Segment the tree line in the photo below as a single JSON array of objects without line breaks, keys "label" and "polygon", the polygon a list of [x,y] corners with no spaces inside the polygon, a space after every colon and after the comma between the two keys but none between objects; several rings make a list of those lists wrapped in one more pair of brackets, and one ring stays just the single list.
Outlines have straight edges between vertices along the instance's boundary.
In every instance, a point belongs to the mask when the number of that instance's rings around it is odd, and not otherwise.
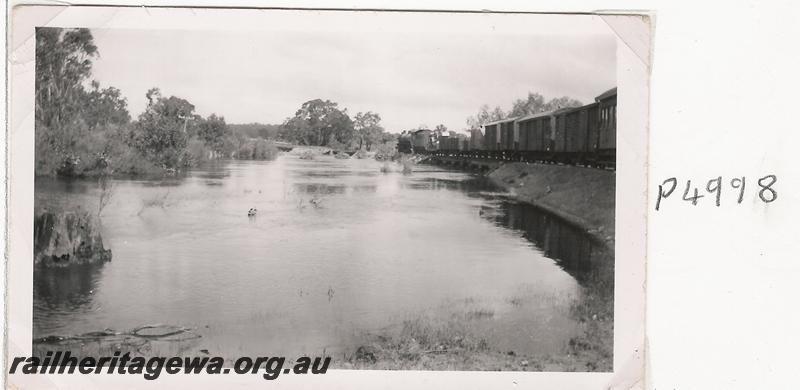
[{"label": "tree line", "polygon": [[129,114],[126,98],[113,85],[102,89],[98,81],[92,80],[92,61],[100,54],[89,29],[36,28],[35,120],[36,158],[35,171],[37,175],[87,176],[114,174],[143,174],[175,172],[209,158],[223,157],[258,159],[272,159],[278,154],[275,145],[263,138],[254,138],[241,131],[233,131],[226,123],[224,117],[212,114],[204,118],[195,112],[195,106],[185,99],[174,96],[164,96],[157,87],[146,92],[147,108],[134,121]]},{"label": "tree line", "polygon": [[249,124],[228,125],[223,116],[212,114],[205,118],[195,112],[195,106],[184,98],[163,95],[159,88],[152,88],[146,93],[147,107],[137,118],[131,118],[126,97],[114,86],[102,87],[92,76],[92,65],[99,52],[90,29],[36,28],[35,118],[36,158],[36,175],[91,176],[114,174],[143,174],[176,172],[210,158],[273,159],[279,152],[272,141],[277,139],[301,145],[325,146],[340,150],[366,150],[388,155],[393,154],[396,137],[383,129],[380,114],[370,111],[357,113],[352,119],[346,109],[340,109],[337,103],[328,100],[316,99],[303,103],[293,116],[278,125]]},{"label": "tree line", "polygon": [[580,101],[566,96],[546,100],[544,96],[538,93],[529,92],[527,97],[523,99],[517,99],[512,102],[511,110],[505,111],[499,106],[492,108],[486,104],[482,105],[476,115],[468,117],[466,121],[469,129],[480,129],[484,124],[499,120],[546,112],[562,108],[578,107],[583,105]]},{"label": "tree line", "polygon": [[[533,92],[529,92],[526,98],[522,99],[517,99],[513,101],[509,110],[503,110],[499,105],[492,108],[487,104],[483,104],[475,115],[469,116],[466,120],[467,127],[465,132],[469,134],[471,130],[480,130],[482,126],[488,123],[509,118],[513,118],[545,112],[551,111],[563,108],[579,107],[583,105],[581,101],[565,96],[546,100],[544,96],[538,93]],[[416,128],[406,131],[412,133],[419,130],[430,130],[432,142],[436,142],[439,136],[445,135],[454,136],[458,133],[449,130],[445,125],[439,124],[432,129],[425,124],[421,124]]]},{"label": "tree line", "polygon": [[340,109],[338,103],[329,100],[315,99],[303,103],[294,116],[286,119],[278,131],[278,136],[282,139],[299,145],[318,146],[324,146],[339,150],[375,152],[389,157],[394,151],[397,135],[387,132],[381,124],[381,118],[379,114],[371,111],[360,112],[351,118],[346,108]]}]

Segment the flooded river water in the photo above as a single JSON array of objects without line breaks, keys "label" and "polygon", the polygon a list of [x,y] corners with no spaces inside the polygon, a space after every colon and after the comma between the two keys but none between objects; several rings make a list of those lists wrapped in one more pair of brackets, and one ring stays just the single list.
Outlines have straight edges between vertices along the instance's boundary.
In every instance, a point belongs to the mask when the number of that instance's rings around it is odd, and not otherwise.
[{"label": "flooded river water", "polygon": [[[192,328],[201,336],[192,348],[209,350],[213,354],[236,356],[320,354],[354,350],[366,334],[383,331],[424,313],[475,312],[473,331],[479,333],[492,349],[533,354],[562,354],[570,340],[583,331],[573,308],[593,293],[586,281],[596,262],[607,261],[595,243],[578,230],[530,206],[515,203],[474,175],[419,164],[411,175],[381,171],[382,163],[370,160],[322,158],[307,161],[286,154],[271,162],[237,161],[219,162],[191,170],[185,177],[154,180],[114,180],[109,204],[101,211],[102,234],[106,247],[113,251],[112,262],[86,269],[36,269],[34,280],[34,337],[78,334],[105,329],[129,329],[148,324],[167,324]],[[52,209],[79,208],[97,210],[100,191],[96,182],[39,178],[36,182],[36,207]],[[250,207],[258,210],[256,217],[247,217]]]}]

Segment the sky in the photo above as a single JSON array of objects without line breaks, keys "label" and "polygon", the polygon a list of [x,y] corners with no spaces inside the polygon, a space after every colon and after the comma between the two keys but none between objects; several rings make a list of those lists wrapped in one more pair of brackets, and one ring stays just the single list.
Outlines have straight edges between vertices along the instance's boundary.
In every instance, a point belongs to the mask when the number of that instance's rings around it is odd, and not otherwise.
[{"label": "sky", "polygon": [[228,123],[280,123],[293,115],[303,102],[317,98],[335,101],[352,116],[365,110],[380,113],[383,126],[390,132],[443,124],[451,130],[466,129],[466,118],[475,114],[483,103],[508,110],[514,100],[536,91],[547,98],[569,96],[587,103],[616,84],[616,38],[608,26],[597,16],[433,14],[376,13],[292,13],[255,14],[249,24],[261,27],[203,30],[91,29],[100,55],[94,60],[93,76],[103,87],[114,86],[128,99],[129,110],[135,119],[146,107],[145,91],[157,86],[165,96],[179,96],[194,104],[199,115],[223,115]]}]

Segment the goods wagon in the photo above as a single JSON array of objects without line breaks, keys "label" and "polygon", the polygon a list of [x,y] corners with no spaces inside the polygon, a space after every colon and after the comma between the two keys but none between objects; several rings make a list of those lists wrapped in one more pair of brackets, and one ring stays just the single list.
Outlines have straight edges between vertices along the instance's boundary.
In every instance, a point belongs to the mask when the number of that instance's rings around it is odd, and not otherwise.
[{"label": "goods wagon", "polygon": [[471,150],[470,143],[470,138],[462,134],[452,134],[450,135],[442,135],[438,137],[438,150],[451,152],[456,151],[464,151]]},{"label": "goods wagon", "polygon": [[518,125],[520,129],[521,140],[524,132],[525,142],[521,150],[535,152],[546,152],[551,150],[550,140],[552,139],[551,134],[552,123],[554,119],[552,112],[545,112],[524,117],[518,120]]},{"label": "goods wagon", "polygon": [[484,144],[485,137],[484,136],[479,129],[472,129],[470,132],[470,137],[468,142],[469,146],[469,150],[480,150],[485,149]]},{"label": "goods wagon", "polygon": [[[452,133],[448,136],[439,136],[438,143],[440,151],[447,151],[449,155],[487,159],[552,163],[579,164],[589,166],[614,167],[616,156],[616,111],[617,89],[613,88],[594,98],[595,102],[579,107],[567,108],[514,118],[509,118],[488,123],[483,126],[483,131],[472,129],[469,137]],[[430,151],[432,148],[419,149],[416,132],[414,138],[414,150]]]},{"label": "goods wagon", "polygon": [[518,119],[515,123],[515,136],[517,141],[516,144],[516,150],[527,151],[527,144],[528,134],[524,126],[520,123]]},{"label": "goods wagon", "polygon": [[498,146],[499,133],[498,132],[498,125],[499,124],[495,123],[484,125],[484,135],[485,150],[490,151],[495,151],[499,149]]},{"label": "goods wagon", "polygon": [[599,161],[612,162],[616,160],[616,118],[617,96],[617,89],[613,88],[597,97],[596,101],[599,110],[597,152]]},{"label": "goods wagon", "polygon": [[514,134],[515,124],[515,118],[510,118],[504,120],[499,123],[500,139],[500,150],[507,151],[511,151],[515,150],[515,138]]}]

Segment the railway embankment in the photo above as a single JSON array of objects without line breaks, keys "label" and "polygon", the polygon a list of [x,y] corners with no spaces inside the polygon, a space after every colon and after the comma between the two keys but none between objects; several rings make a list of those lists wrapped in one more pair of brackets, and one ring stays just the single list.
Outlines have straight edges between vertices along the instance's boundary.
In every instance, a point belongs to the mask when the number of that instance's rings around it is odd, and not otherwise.
[{"label": "railway embankment", "polygon": [[615,171],[571,166],[529,163],[506,163],[488,173],[488,178],[495,184],[509,191],[515,199],[535,205],[585,229],[590,234],[613,248],[615,233]]}]

